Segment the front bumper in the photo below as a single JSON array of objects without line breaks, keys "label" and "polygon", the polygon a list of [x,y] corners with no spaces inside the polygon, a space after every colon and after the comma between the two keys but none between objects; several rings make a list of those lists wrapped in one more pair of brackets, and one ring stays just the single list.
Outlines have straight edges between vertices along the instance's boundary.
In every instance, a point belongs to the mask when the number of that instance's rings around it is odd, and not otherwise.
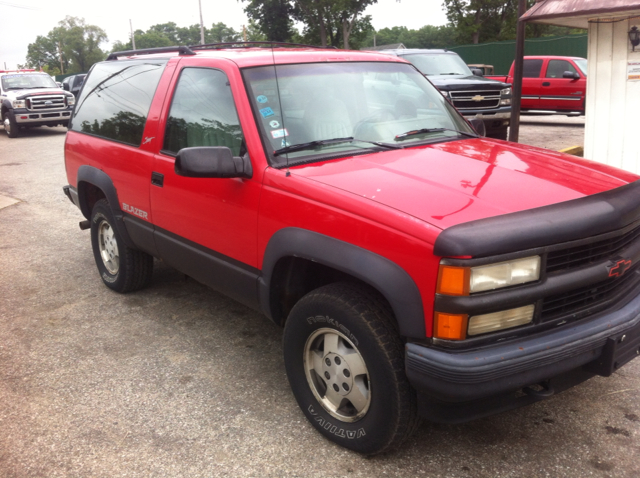
[{"label": "front bumper", "polygon": [[70,120],[73,107],[71,106],[61,110],[35,112],[25,109],[18,109],[14,110],[14,116],[17,124],[23,126],[37,126],[51,124],[61,124],[66,123]]},{"label": "front bumper", "polygon": [[[537,401],[553,394],[553,389],[560,391],[596,375],[607,376],[640,354],[640,294],[618,310],[601,314],[591,319],[581,321],[531,337],[469,351],[447,351],[414,343],[407,343],[405,362],[407,375],[413,387],[417,390],[424,402],[431,402],[431,408],[423,407],[423,414],[438,421],[459,422]],[[517,400],[518,392],[524,390],[526,394],[535,384],[556,382],[556,386],[551,389],[551,393],[529,394],[525,400]],[[470,411],[477,401],[476,411]],[[455,413],[456,408],[464,412]]]}]

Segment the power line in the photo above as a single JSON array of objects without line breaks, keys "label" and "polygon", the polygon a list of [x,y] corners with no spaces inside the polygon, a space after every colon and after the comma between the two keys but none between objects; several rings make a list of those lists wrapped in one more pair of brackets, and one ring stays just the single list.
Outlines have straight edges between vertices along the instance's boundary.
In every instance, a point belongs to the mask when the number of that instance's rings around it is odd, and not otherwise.
[{"label": "power line", "polygon": [[0,0],[0,5],[3,5],[11,7],[24,9],[31,10],[37,10],[40,8],[29,6],[21,5],[5,1]]}]

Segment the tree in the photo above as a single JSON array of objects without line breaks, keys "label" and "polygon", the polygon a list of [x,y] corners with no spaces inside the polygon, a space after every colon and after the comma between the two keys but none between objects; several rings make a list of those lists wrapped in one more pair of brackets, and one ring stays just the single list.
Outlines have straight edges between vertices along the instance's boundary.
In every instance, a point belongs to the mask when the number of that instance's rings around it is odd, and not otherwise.
[{"label": "tree", "polygon": [[367,7],[378,0],[242,0],[249,3],[245,8],[245,12],[252,20],[256,21],[269,40],[276,41],[285,41],[298,38],[292,26],[292,20],[303,23],[302,39],[318,39],[313,43],[318,43],[323,46],[330,46],[350,48],[350,40],[353,35],[361,41],[366,36],[366,32],[371,29],[370,20],[361,15]]},{"label": "tree", "polygon": [[292,18],[293,14],[293,6],[290,0],[242,0],[249,2],[244,10],[251,22],[258,26],[267,41],[273,41],[284,42],[291,41],[294,34]]},{"label": "tree", "polygon": [[205,39],[206,43],[218,43],[235,42],[240,41],[241,37],[233,28],[226,26],[224,23],[220,22],[219,23],[213,24],[211,29],[205,31]]},{"label": "tree", "polygon": [[[517,13],[518,0],[443,0],[443,7],[451,24],[456,30],[455,42],[459,44],[509,40],[514,39],[516,35]],[[565,27],[558,27],[549,25],[527,24],[526,29],[526,37],[538,37],[552,35],[562,35],[579,32]],[[527,8],[531,8],[535,4],[535,0],[527,0]]]},{"label": "tree", "polygon": [[57,26],[45,36],[38,36],[35,42],[28,45],[28,51],[26,59],[28,66],[33,68],[46,67],[47,71],[53,74],[74,73],[86,72],[95,63],[104,59],[105,53],[99,46],[108,40],[105,31],[94,25],[87,25],[82,18],[67,16],[64,20],[60,21]]}]

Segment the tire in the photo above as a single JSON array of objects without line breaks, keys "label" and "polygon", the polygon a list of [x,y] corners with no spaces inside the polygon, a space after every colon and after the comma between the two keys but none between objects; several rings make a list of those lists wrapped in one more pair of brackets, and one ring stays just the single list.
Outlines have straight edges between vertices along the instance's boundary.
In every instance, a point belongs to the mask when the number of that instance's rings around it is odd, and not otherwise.
[{"label": "tire", "polygon": [[284,338],[284,358],[287,375],[294,395],[303,412],[316,429],[331,441],[350,449],[368,455],[389,451],[399,446],[418,427],[416,396],[404,373],[404,346],[394,326],[393,318],[385,303],[372,291],[365,287],[348,283],[337,283],[322,287],[305,295],[293,308],[285,325]]},{"label": "tire", "polygon": [[91,239],[94,256],[97,267],[104,284],[115,291],[123,293],[130,292],[141,289],[148,285],[152,276],[153,268],[153,257],[147,253],[127,247],[124,243],[115,226],[115,221],[109,203],[104,199],[100,199],[93,207],[91,219]]},{"label": "tire", "polygon": [[505,129],[495,130],[487,134],[486,136],[490,138],[498,139],[503,140],[507,140],[508,136],[508,128],[503,128]]},{"label": "tire", "polygon": [[15,117],[12,111],[6,111],[3,118],[3,125],[6,132],[9,138],[17,138],[19,135],[19,127],[15,119]]}]

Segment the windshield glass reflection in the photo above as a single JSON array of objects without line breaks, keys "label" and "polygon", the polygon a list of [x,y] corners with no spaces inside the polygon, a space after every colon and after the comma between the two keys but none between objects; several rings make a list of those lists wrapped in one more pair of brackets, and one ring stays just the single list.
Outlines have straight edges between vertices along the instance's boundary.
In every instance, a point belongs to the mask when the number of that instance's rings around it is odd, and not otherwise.
[{"label": "windshield glass reflection", "polygon": [[[434,87],[411,65],[392,62],[336,63],[282,65],[245,69],[244,74],[255,116],[258,120],[271,163],[276,166],[319,160],[367,151],[393,148],[466,137],[475,133]],[[397,138],[408,132],[418,132],[408,137]]]}]

